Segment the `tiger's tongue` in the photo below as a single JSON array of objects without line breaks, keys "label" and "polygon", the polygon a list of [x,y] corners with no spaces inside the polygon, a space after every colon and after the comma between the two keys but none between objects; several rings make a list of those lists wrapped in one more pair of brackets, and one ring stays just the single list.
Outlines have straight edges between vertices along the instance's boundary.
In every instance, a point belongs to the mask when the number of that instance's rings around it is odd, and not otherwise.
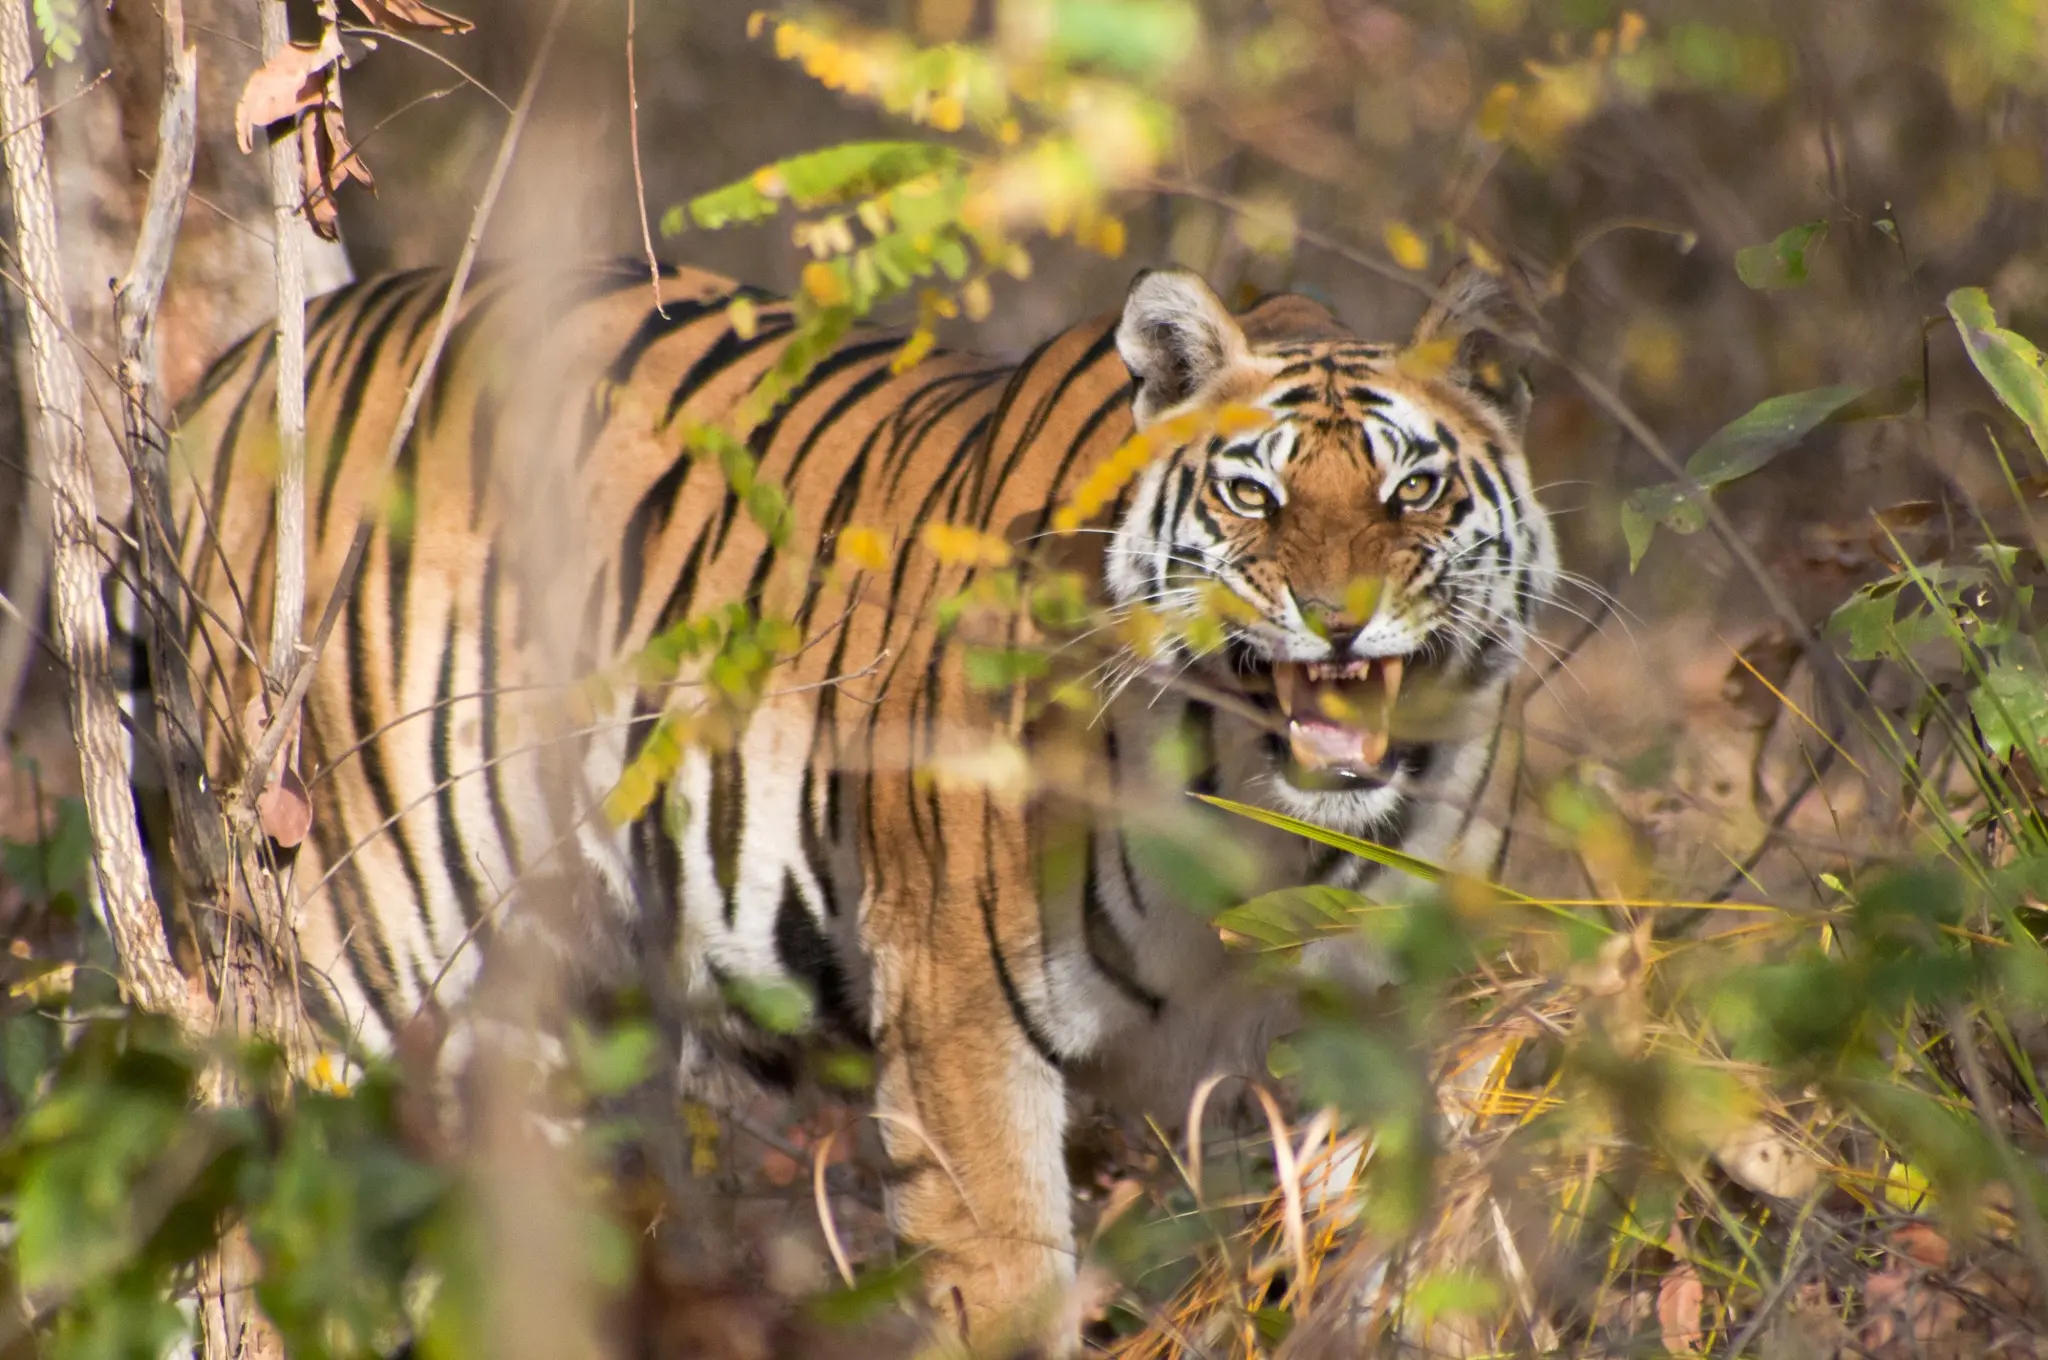
[{"label": "tiger's tongue", "polygon": [[1389,750],[1392,713],[1405,668],[1400,658],[1385,658],[1340,668],[1319,664],[1279,663],[1273,669],[1276,696],[1289,721],[1288,735],[1293,758],[1305,767],[1320,770],[1375,771]]}]

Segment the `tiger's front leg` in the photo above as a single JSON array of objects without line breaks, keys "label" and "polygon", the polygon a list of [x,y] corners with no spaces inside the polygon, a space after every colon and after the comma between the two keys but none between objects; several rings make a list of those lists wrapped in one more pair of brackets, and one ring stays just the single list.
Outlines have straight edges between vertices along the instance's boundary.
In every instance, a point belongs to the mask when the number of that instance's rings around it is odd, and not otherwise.
[{"label": "tiger's front leg", "polygon": [[[889,893],[871,904],[867,918],[879,1060],[876,1115],[891,1164],[889,1207],[895,1231],[920,1258],[927,1290],[945,1331],[963,1326],[970,1342],[1033,1341],[1063,1354],[1074,1346],[1073,1324],[1059,1320],[1076,1270],[1069,1186],[1065,1165],[1066,1081],[1024,994],[1037,988],[1038,908],[1023,872],[1021,827],[971,846],[948,843],[936,892],[920,902]],[[961,822],[986,834],[993,829],[978,808]]]}]

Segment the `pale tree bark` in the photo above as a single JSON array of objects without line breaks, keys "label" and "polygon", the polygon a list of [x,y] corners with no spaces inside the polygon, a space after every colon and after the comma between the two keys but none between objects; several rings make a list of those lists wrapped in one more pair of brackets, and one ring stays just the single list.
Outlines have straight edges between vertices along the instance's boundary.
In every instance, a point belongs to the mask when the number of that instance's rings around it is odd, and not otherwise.
[{"label": "pale tree bark", "polygon": [[158,132],[158,154],[149,197],[129,268],[114,299],[126,454],[134,487],[135,535],[141,549],[143,579],[138,586],[149,602],[152,696],[164,777],[171,804],[176,859],[188,889],[205,902],[219,901],[228,872],[220,806],[206,777],[200,721],[186,653],[188,609],[170,500],[168,445],[168,404],[162,391],[156,321],[189,191],[196,149],[196,52],[185,38],[182,0],[164,0],[164,82]]},{"label": "pale tree bark", "polygon": [[70,704],[105,922],[121,956],[123,980],[138,1003],[197,1029],[207,1008],[174,964],[155,903],[131,795],[131,760],[109,671],[107,620],[101,596],[97,546],[97,501],[83,423],[83,380],[70,344],[70,310],[65,299],[27,0],[0,0],[0,122],[14,132],[4,145],[7,175],[17,229],[20,278],[26,300],[35,412],[30,427],[50,480],[54,550],[52,612],[58,642],[70,670]]}]

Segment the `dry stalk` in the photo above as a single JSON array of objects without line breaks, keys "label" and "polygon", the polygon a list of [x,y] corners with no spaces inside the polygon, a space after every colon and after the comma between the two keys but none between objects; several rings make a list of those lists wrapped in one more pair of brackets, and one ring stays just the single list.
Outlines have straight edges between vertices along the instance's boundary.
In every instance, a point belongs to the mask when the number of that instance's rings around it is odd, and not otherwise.
[{"label": "dry stalk", "polygon": [[[265,689],[272,698],[283,694],[297,660],[305,603],[305,270],[303,243],[298,223],[302,179],[300,142],[295,125],[270,139],[268,153],[275,277],[276,414],[278,441],[274,592]],[[268,62],[290,42],[288,10],[284,0],[257,0],[263,60]]]},{"label": "dry stalk", "polygon": [[189,1032],[203,1027],[207,1007],[173,962],[148,874],[132,799],[130,757],[108,663],[109,629],[99,586],[96,495],[85,444],[82,375],[65,339],[71,328],[61,277],[56,220],[26,4],[0,3],[0,124],[20,130],[5,142],[5,158],[28,297],[27,309],[35,418],[30,427],[38,463],[49,470],[55,552],[52,608],[59,643],[71,672],[70,705],[106,923],[120,955],[124,983],[139,1005],[171,1016]]}]

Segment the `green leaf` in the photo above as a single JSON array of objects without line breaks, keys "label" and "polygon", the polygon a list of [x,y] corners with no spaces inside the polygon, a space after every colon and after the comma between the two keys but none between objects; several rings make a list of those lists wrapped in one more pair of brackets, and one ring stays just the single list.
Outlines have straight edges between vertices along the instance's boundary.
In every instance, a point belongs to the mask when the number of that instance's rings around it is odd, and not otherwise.
[{"label": "green leaf", "polygon": [[1133,75],[1152,76],[1176,66],[1190,55],[1200,35],[1200,22],[1193,7],[1182,0],[1055,0],[1050,7],[1050,45],[1054,58],[1077,63],[1094,63]]},{"label": "green leaf", "polygon": [[809,989],[794,980],[733,977],[725,983],[727,999],[763,1028],[772,1033],[786,1035],[799,1033],[810,1028],[814,1012],[814,1003]]},{"label": "green leaf", "polygon": [[60,893],[81,891],[86,885],[92,847],[90,828],[82,800],[71,796],[56,802],[54,823],[46,828],[39,842],[21,843],[0,839],[0,876],[12,882],[29,897],[46,901]]},{"label": "green leaf", "polygon": [[1850,386],[1833,386],[1770,397],[1716,433],[1687,461],[1686,472],[1709,490],[1756,471],[1799,442],[1805,435],[1862,395],[1864,389]]},{"label": "green leaf", "polygon": [[[1953,634],[1956,626],[1950,612],[1965,589],[1989,579],[1984,568],[1930,563],[1861,587],[1831,615],[1825,631],[1845,639],[1851,660],[1902,659],[1911,649]],[[1938,611],[1930,606],[1938,603],[1944,607]],[[1901,613],[1901,600],[1908,606]]]},{"label": "green leaf", "polygon": [[1677,482],[1638,489],[1625,498],[1621,511],[1622,526],[1630,551],[1631,571],[1639,564],[1658,523],[1679,533],[1693,533],[1705,525],[1705,508],[1700,499],[1705,492],[1755,472],[1800,441],[1817,426],[1837,416],[1864,395],[1864,388],[1832,386],[1771,397],[1715,433],[1688,459],[1684,469],[1701,490]]},{"label": "green leaf", "polygon": [[1371,862],[1396,869],[1428,882],[1439,882],[1447,875],[1441,867],[1415,856],[1322,827],[1285,814],[1207,794],[1196,794],[1201,801],[1277,829],[1283,830],[1358,856]]},{"label": "green leaf", "polygon": [[1333,932],[1351,929],[1370,904],[1357,893],[1320,885],[1312,885],[1276,890],[1216,915],[1215,925],[1275,949],[1296,948]]},{"label": "green leaf", "polygon": [[1428,1321],[1444,1315],[1488,1318],[1502,1306],[1502,1292],[1498,1283],[1489,1277],[1471,1272],[1454,1272],[1434,1275],[1418,1282],[1407,1302],[1423,1320]]},{"label": "green leaf", "polygon": [[661,215],[658,225],[660,234],[665,238],[671,238],[679,235],[685,230],[686,224],[685,209],[683,205],[671,205]]},{"label": "green leaf", "polygon": [[598,1096],[616,1095],[634,1087],[651,1072],[658,1052],[657,1038],[653,1030],[645,1023],[629,1022],[609,1030],[594,1030],[579,1020],[572,1023],[570,1032],[578,1070],[587,1089]]},{"label": "green leaf", "polygon": [[779,161],[754,174],[694,198],[688,205],[690,217],[701,227],[712,229],[759,220],[776,213],[785,199],[800,210],[839,205],[877,194],[939,171],[959,171],[965,162],[960,152],[941,144],[911,141],[851,142]]},{"label": "green leaf", "polygon": [[1800,286],[1808,280],[1807,252],[1824,240],[1828,223],[1823,219],[1789,229],[1767,243],[1739,249],[1735,257],[1735,266],[1741,281],[1752,289],[1771,290]]},{"label": "green leaf", "polygon": [[964,654],[963,661],[968,685],[976,690],[989,691],[1005,689],[1017,683],[1043,677],[1050,669],[1049,659],[1043,652],[1031,649],[1011,648],[971,647]]},{"label": "green leaf", "polygon": [[2048,680],[2038,667],[2032,670],[2008,661],[1993,666],[1969,697],[1970,709],[1986,744],[2000,760],[2012,759],[2016,748],[2032,754],[2038,761],[2048,761]]},{"label": "green leaf", "polygon": [[53,59],[61,64],[75,60],[83,40],[78,24],[79,17],[78,0],[34,0],[33,11],[37,28]]},{"label": "green leaf", "polygon": [[2044,354],[2021,334],[2000,327],[1987,295],[1982,288],[1962,288],[1948,296],[1948,308],[1970,357],[2002,403],[2026,425],[2038,448],[2048,457],[2048,374],[2043,371]]}]

